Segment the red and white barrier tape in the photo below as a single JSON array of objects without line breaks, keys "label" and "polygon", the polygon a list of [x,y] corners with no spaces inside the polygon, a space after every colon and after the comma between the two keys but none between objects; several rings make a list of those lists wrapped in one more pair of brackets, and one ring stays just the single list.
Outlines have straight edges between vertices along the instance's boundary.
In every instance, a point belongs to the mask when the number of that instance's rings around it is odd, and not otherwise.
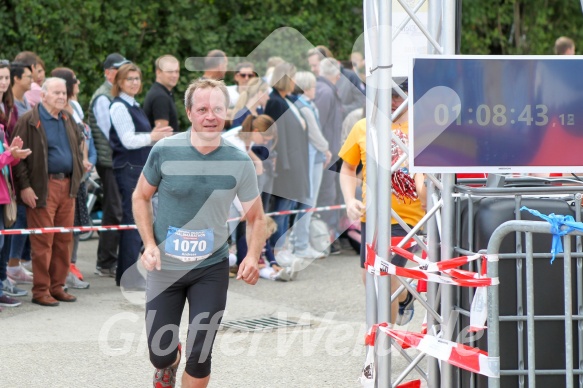
[{"label": "red and white barrier tape", "polygon": [[[136,225],[108,225],[106,226],[94,226],[72,227],[51,227],[27,229],[8,229],[0,230],[0,235],[24,235],[37,234],[60,233],[68,233],[75,232],[82,233],[94,231],[101,231],[99,232],[111,231],[128,230],[137,229]],[[271,216],[276,215],[285,215],[302,213],[326,211],[333,210],[344,209],[347,205],[336,205],[332,206],[328,206],[306,209],[285,211],[268,213],[266,215]],[[236,221],[241,219],[241,217],[229,219],[228,221]]]},{"label": "red and white barrier tape", "polygon": [[[292,210],[266,213],[266,216],[270,216],[289,215],[293,214],[306,213],[326,211],[345,209],[347,205],[333,205],[331,206],[326,206],[307,209]],[[243,217],[236,217],[238,218],[232,218],[226,221],[236,221],[241,219]]]},{"label": "red and white barrier tape", "polygon": [[[478,288],[475,293],[472,302],[470,310],[470,323],[469,332],[476,332],[487,328],[486,324],[487,318],[487,292],[486,288]],[[482,263],[481,273],[483,277],[487,272],[487,262],[484,260]]]},{"label": "red and white barrier tape", "polygon": [[[491,261],[497,260],[496,256],[485,256],[477,255],[460,257],[445,261],[434,263],[416,256],[409,252],[396,247],[390,247],[394,252],[398,253],[408,259],[423,264],[418,267],[412,268],[399,267],[394,265],[378,256],[371,246],[367,244],[367,259],[365,265],[368,272],[380,276],[393,275],[415,279],[445,284],[469,287],[483,287],[499,284],[499,279],[484,277],[477,273],[453,268],[477,259],[481,257]],[[433,273],[439,271],[448,276],[445,276]]]},{"label": "red and white barrier tape", "polygon": [[108,226],[79,227],[48,227],[44,228],[22,229],[10,229],[0,230],[0,235],[24,235],[37,234],[60,233],[64,233],[79,232],[83,233],[93,231],[105,231],[128,230],[136,229],[137,227],[134,225],[112,225]]},{"label": "red and white barrier tape", "polygon": [[489,377],[500,378],[500,371],[499,358],[488,357],[488,353],[480,349],[471,347],[466,345],[446,340],[433,336],[391,329],[385,326],[379,326],[379,330],[385,333],[395,340],[400,344],[405,344],[433,357],[457,367]]}]

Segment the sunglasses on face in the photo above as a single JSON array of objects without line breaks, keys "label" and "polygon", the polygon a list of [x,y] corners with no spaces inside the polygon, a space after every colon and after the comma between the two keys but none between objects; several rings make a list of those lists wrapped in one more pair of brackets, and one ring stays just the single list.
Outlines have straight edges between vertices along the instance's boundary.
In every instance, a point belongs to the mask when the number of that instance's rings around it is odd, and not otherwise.
[{"label": "sunglasses on face", "polygon": [[238,73],[240,77],[247,78],[254,78],[255,76],[256,75],[252,73],[248,74],[250,73]]}]

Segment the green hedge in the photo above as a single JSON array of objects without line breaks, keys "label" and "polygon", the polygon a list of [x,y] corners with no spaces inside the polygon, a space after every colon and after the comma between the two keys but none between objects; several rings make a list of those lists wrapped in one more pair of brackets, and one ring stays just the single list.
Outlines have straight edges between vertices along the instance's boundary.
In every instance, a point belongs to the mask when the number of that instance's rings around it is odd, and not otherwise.
[{"label": "green hedge", "polygon": [[[57,66],[68,66],[75,70],[81,82],[81,102],[85,107],[93,90],[102,82],[103,76],[100,64],[108,53],[117,51],[138,64],[143,69],[146,91],[154,79],[153,62],[156,57],[170,52],[183,61],[189,57],[203,56],[210,49],[221,48],[231,57],[244,57],[254,51],[257,58],[263,58],[269,51],[301,64],[306,42],[327,45],[339,59],[346,59],[363,30],[362,0],[333,1],[301,0],[159,0],[6,0],[0,3],[0,58],[12,59],[20,50],[36,51],[46,63],[49,70]],[[555,39],[561,35],[568,35],[583,45],[582,15],[580,1],[538,0],[501,0],[497,1],[463,0],[462,23],[462,54],[551,54]],[[272,36],[270,47],[260,46],[268,36],[282,27],[293,27],[308,41],[280,35]],[[175,94],[178,101],[189,82],[201,73],[192,73],[183,68],[180,81]],[[256,63],[260,69],[264,64]]]},{"label": "green hedge", "polygon": [[466,54],[519,54],[542,55],[553,54],[554,42],[560,36],[567,36],[578,42],[583,50],[583,31],[581,27],[583,20],[583,14],[580,0],[501,0],[495,1],[473,0],[463,0],[462,5],[462,37],[461,53]]},{"label": "green hedge", "polygon": [[[363,31],[362,1],[324,2],[313,0],[286,0],[268,1],[246,0],[175,0],[169,1],[137,0],[9,0],[0,3],[0,58],[12,59],[19,51],[28,50],[36,52],[46,63],[48,70],[58,66],[71,67],[82,82],[80,100],[85,108],[93,90],[104,80],[101,64],[109,52],[119,52],[139,65],[144,73],[144,90],[148,89],[154,78],[153,62],[158,56],[169,53],[178,57],[182,62],[189,57],[203,56],[211,49],[220,48],[230,56],[246,57],[268,36],[278,28],[288,26],[296,29],[315,45],[325,44],[340,58],[347,58],[355,41]],[[190,80],[201,74],[188,72],[183,66],[180,80],[175,93],[178,102]],[[282,54],[292,55],[292,51],[288,42],[281,42]],[[144,92],[139,97],[144,98]]]}]

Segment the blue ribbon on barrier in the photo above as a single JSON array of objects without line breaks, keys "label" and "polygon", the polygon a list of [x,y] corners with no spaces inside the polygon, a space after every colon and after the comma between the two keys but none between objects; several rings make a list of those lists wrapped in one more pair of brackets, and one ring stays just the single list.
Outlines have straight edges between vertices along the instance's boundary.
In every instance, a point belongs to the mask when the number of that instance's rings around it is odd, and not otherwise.
[{"label": "blue ribbon on barrier", "polygon": [[555,258],[556,253],[563,253],[562,241],[561,237],[575,230],[583,231],[583,222],[577,222],[572,216],[556,215],[553,213],[545,215],[536,210],[523,206],[522,205],[521,211],[525,210],[536,216],[541,218],[549,222],[551,226],[551,232],[553,236],[551,251],[552,256],[551,263],[552,264]]}]

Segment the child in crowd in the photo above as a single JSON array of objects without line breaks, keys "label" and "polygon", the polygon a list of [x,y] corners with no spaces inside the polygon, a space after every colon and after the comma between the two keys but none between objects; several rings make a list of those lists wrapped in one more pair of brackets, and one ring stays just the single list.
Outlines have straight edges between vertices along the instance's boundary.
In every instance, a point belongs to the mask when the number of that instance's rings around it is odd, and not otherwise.
[{"label": "child in crowd", "polygon": [[297,275],[297,271],[299,270],[299,260],[292,262],[291,267],[282,268],[277,262],[272,248],[268,239],[277,231],[277,225],[272,217],[266,216],[266,233],[265,237],[266,243],[262,251],[261,258],[259,262],[259,274],[261,278],[278,281],[289,281],[294,280]]},{"label": "child in crowd", "polygon": [[[289,267],[281,267],[276,260],[269,238],[274,234],[277,229],[277,225],[272,217],[266,216],[266,223],[265,238],[266,242],[262,250],[261,257],[259,263],[259,274],[261,278],[270,280],[287,282],[295,279],[300,268],[301,264],[301,260],[297,259],[291,263]],[[246,244],[241,244],[239,240],[246,238],[244,234],[237,234],[238,241],[236,245],[240,251],[236,253],[231,252],[229,257],[231,269],[229,277],[234,278],[238,268],[236,264],[238,255],[246,256]]]}]

